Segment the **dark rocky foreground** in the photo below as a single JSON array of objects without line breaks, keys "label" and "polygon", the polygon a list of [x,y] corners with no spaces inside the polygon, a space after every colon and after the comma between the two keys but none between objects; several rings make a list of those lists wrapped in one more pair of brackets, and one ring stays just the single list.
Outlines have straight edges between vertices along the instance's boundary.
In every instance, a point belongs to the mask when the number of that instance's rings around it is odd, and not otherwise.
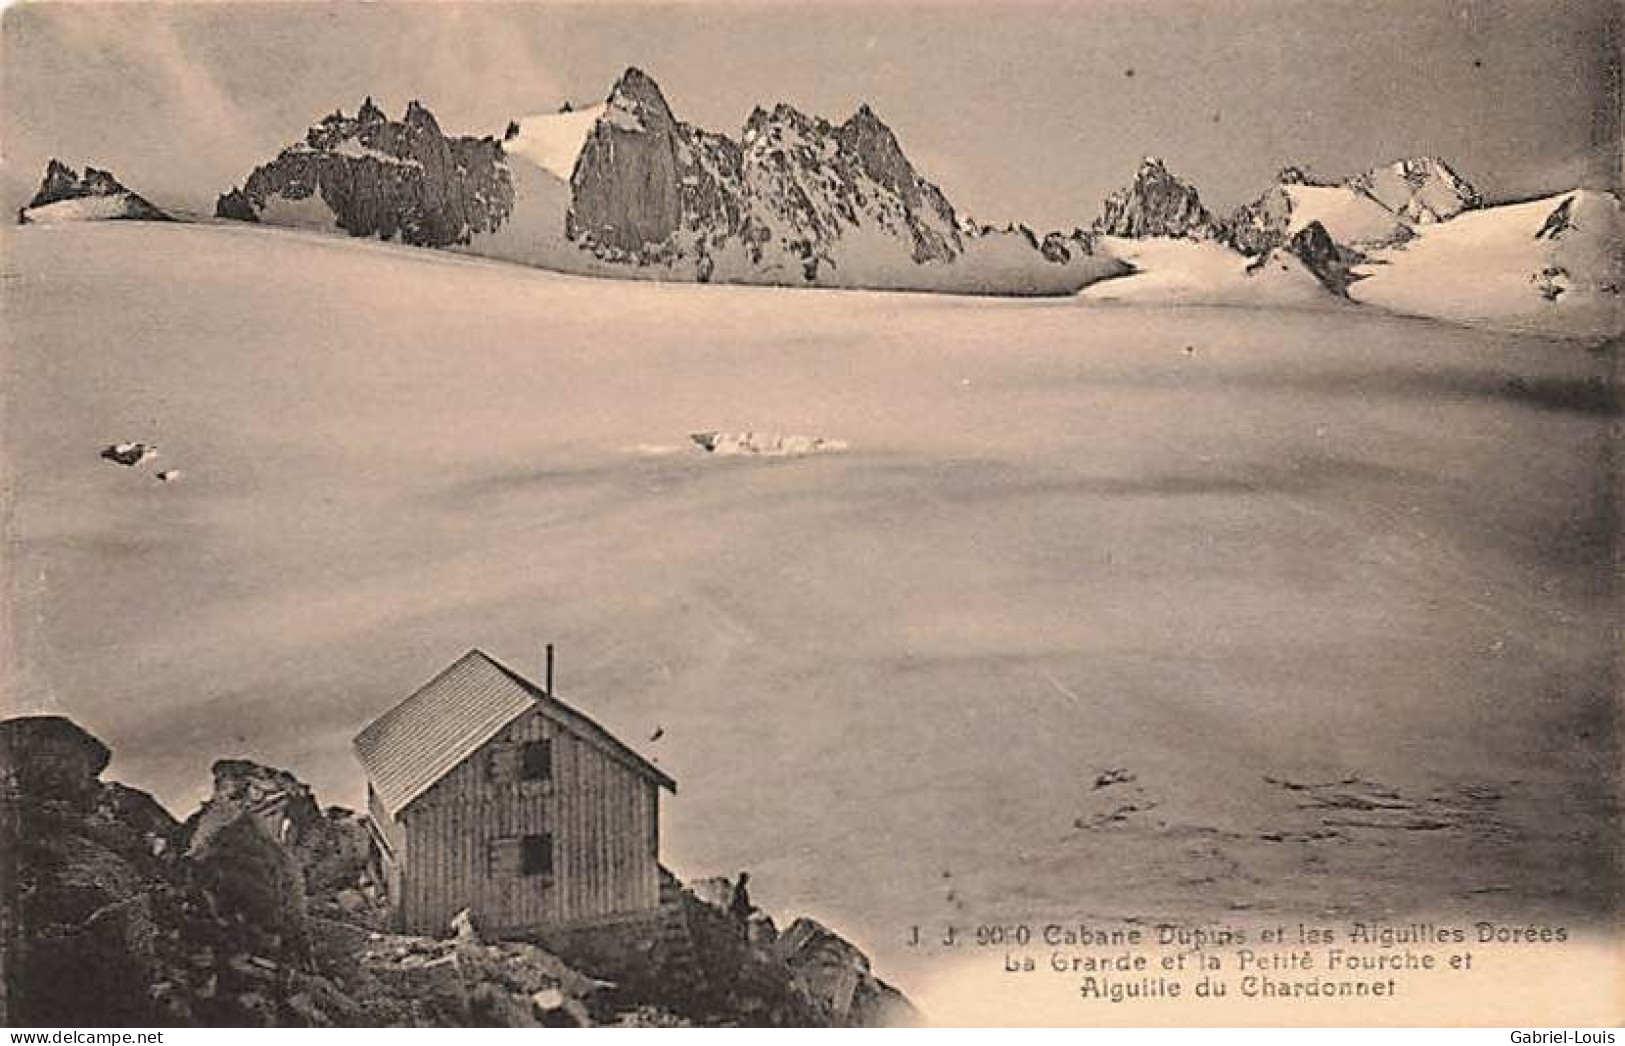
[{"label": "dark rocky foreground", "polygon": [[686,887],[667,874],[660,908],[638,933],[579,933],[548,950],[530,942],[484,941],[466,920],[442,940],[385,933],[385,899],[368,872],[369,839],[364,817],[338,807],[320,807],[310,789],[289,772],[236,759],[215,763],[213,795],[183,824],[146,793],[100,778],[112,755],[104,744],[65,717],[39,716],[0,721],[0,1023],[12,1026],[429,1026],[654,1025],[865,1026],[910,1022],[914,1010],[901,994],[874,976],[863,953],[811,919],[798,919],[782,932],[749,901],[744,881],[708,880]]}]

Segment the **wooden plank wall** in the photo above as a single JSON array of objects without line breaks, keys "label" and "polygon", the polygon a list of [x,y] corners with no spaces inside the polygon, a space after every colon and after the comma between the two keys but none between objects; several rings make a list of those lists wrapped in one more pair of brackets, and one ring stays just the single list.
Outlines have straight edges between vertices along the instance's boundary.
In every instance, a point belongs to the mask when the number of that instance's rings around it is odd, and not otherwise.
[{"label": "wooden plank wall", "polygon": [[[516,932],[615,914],[652,910],[658,906],[658,786],[602,750],[535,710],[523,716],[411,804],[402,815],[407,837],[401,911],[407,932],[440,935],[458,910],[469,908],[479,929],[493,933]],[[553,836],[553,877],[524,876],[513,868],[492,868],[491,842],[545,833]],[[546,782],[524,782],[511,776],[518,761],[493,752],[494,747],[546,739],[552,743],[552,779]],[[492,761],[502,779],[493,780]]]}]

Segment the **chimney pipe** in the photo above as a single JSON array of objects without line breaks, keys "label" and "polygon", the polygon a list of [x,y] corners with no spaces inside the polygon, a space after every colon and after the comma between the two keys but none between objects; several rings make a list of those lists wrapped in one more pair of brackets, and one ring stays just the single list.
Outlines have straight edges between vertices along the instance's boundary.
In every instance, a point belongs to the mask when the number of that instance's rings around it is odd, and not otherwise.
[{"label": "chimney pipe", "polygon": [[554,644],[548,643],[546,647],[545,674],[545,691],[551,698],[554,688],[554,667],[555,659]]}]

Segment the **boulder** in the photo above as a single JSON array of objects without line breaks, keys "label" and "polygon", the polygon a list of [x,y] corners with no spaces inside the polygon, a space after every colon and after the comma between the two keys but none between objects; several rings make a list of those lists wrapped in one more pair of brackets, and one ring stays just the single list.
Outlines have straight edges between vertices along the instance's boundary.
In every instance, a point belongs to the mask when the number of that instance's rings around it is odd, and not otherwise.
[{"label": "boulder", "polygon": [[814,920],[805,917],[795,920],[777,940],[778,953],[813,997],[828,1011],[833,1027],[878,1027],[917,1024],[918,1015],[902,994],[873,975],[867,956],[849,942]]},{"label": "boulder", "polygon": [[301,870],[307,890],[313,898],[330,898],[343,889],[358,888],[365,877],[371,843],[362,816],[339,807],[319,808],[311,788],[288,771],[240,759],[224,759],[213,764],[213,793],[187,821],[188,848],[195,855],[210,844],[214,833],[245,815],[256,821],[267,836],[287,850]]},{"label": "boulder", "polygon": [[0,723],[0,769],[8,786],[24,797],[45,800],[82,801],[91,799],[99,790],[99,776],[112,758],[108,747],[65,716],[43,715],[8,719]]},{"label": "boulder", "polygon": [[[194,836],[186,855],[214,912],[229,920],[234,942],[248,954],[300,966],[307,964],[309,944],[304,876],[296,856],[273,836],[262,820],[245,811],[212,829],[205,838]],[[234,969],[247,975],[240,964]]]}]

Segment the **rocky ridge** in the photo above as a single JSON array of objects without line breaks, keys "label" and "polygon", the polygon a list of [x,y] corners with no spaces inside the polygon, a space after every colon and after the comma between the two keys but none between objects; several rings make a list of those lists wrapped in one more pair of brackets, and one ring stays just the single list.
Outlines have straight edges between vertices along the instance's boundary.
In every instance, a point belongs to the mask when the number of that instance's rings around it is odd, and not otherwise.
[{"label": "rocky ridge", "polygon": [[170,220],[170,216],[124,185],[110,172],[87,165],[82,175],[53,157],[48,163],[39,188],[28,204],[18,212],[18,224],[49,223],[61,221],[120,219],[162,221]]},{"label": "rocky ridge", "polygon": [[493,138],[454,137],[444,134],[433,114],[416,100],[409,103],[400,121],[389,120],[368,96],[353,117],[337,111],[309,128],[304,139],[282,150],[274,160],[255,169],[241,186],[224,193],[216,203],[216,217],[249,221],[337,228],[357,237],[373,237],[417,246],[440,247],[467,244],[473,236],[500,228],[513,207],[513,193],[500,144]]},{"label": "rocky ridge", "polygon": [[415,101],[400,121],[391,121],[368,99],[354,118],[335,112],[217,201],[217,217],[335,231],[476,254],[584,275],[687,281],[854,287],[1018,295],[1065,294],[1122,268],[1112,259],[1094,256],[1088,237],[1037,236],[970,223],[912,166],[895,134],[867,104],[839,125],[782,104],[754,110],[737,139],[680,121],[652,77],[632,67],[617,80],[603,105],[510,119],[501,138],[449,138]]},{"label": "rocky ridge", "polygon": [[[1005,240],[1010,234],[961,220],[943,192],[914,169],[893,132],[866,103],[838,126],[783,103],[751,112],[738,140],[678,121],[653,78],[633,67],[619,79],[584,144],[570,180],[571,203],[566,220],[566,237],[603,261],[665,266],[704,279],[881,286],[897,282],[896,274],[949,266],[966,258],[973,240]],[[1065,265],[1088,253],[1088,244],[1076,241],[1067,252],[1042,252],[1031,234],[1017,242],[1035,268]]]},{"label": "rocky ridge", "polygon": [[1196,187],[1170,172],[1161,160],[1150,156],[1142,162],[1130,184],[1110,196],[1092,228],[1097,234],[1128,239],[1169,238],[1219,242],[1250,260],[1247,272],[1261,271],[1279,255],[1290,255],[1303,264],[1328,291],[1344,297],[1370,251],[1398,247],[1415,236],[1414,226],[1442,222],[1482,204],[1478,193],[1443,162],[1430,158],[1407,159],[1367,171],[1340,184],[1319,181],[1298,165],[1282,167],[1270,189],[1226,218],[1216,217],[1203,205]]}]

